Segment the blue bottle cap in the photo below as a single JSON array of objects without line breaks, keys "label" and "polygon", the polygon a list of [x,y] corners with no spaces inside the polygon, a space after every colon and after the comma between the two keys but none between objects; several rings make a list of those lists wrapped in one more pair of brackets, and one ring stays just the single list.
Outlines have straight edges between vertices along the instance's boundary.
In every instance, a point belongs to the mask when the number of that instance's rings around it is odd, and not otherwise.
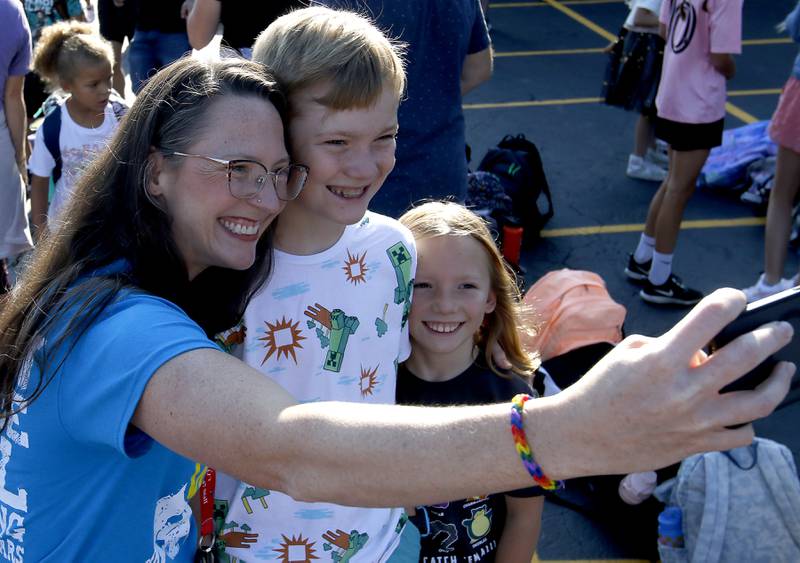
[{"label": "blue bottle cap", "polygon": [[658,519],[659,527],[658,532],[660,536],[678,537],[683,535],[682,526],[682,513],[680,508],[676,506],[668,506],[659,514]]}]

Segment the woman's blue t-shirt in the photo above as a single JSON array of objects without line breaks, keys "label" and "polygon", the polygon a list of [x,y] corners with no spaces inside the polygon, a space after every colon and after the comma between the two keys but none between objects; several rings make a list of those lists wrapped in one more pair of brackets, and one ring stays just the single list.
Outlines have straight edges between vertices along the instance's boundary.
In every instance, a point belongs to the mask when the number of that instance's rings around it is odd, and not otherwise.
[{"label": "woman's blue t-shirt", "polygon": [[[163,447],[129,424],[150,376],[165,362],[189,350],[215,347],[196,323],[174,304],[151,295],[125,290],[103,311],[82,336],[61,343],[54,357],[65,361],[39,398],[11,418],[0,439],[0,561],[192,561],[195,549],[196,530],[188,502],[197,492],[205,468]],[[24,363],[18,379],[16,400],[30,394],[42,374],[36,360]],[[36,345],[36,356],[55,344],[66,323],[56,323]]]}]

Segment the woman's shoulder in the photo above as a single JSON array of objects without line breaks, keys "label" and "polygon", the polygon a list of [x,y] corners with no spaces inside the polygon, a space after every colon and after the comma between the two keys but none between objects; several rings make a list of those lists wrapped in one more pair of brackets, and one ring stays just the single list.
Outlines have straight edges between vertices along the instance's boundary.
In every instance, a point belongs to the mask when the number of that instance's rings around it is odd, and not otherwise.
[{"label": "woman's shoulder", "polygon": [[88,313],[92,325],[99,326],[107,331],[111,326],[130,327],[141,327],[145,330],[154,330],[165,323],[176,327],[181,325],[194,328],[202,333],[201,329],[179,306],[165,298],[150,293],[136,286],[114,279],[117,273],[102,269],[76,281],[67,291],[65,304],[66,318],[76,318]]},{"label": "woman's shoulder", "polygon": [[108,319],[121,323],[134,322],[146,329],[150,323],[162,323],[177,328],[181,326],[185,328],[195,330],[203,334],[205,334],[199,326],[181,307],[169,300],[152,294],[137,288],[124,288],[109,306],[104,316]]}]

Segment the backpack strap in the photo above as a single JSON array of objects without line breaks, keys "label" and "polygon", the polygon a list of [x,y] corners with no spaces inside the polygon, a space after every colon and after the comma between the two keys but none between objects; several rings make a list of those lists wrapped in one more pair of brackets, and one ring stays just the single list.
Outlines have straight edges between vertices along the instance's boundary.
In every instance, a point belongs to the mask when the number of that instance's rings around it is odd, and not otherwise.
[{"label": "backpack strap", "polygon": [[112,100],[111,104],[114,115],[119,123],[122,119],[129,109],[125,105],[118,101]]},{"label": "backpack strap", "polygon": [[[800,483],[796,477],[797,473],[792,454],[786,448],[764,440],[756,438],[758,444],[762,446],[760,450],[761,460],[758,466],[775,504],[780,510],[783,521],[798,550],[800,550]],[[782,477],[777,468],[788,468]],[[786,476],[785,473],[792,473]]]},{"label": "backpack strap", "polygon": [[112,107],[113,112],[118,122],[121,121],[124,116],[127,112],[129,108],[128,104],[125,100],[116,90],[112,89],[110,93],[109,101]]},{"label": "backpack strap", "polygon": [[57,105],[45,118],[42,124],[43,135],[42,136],[45,146],[50,153],[55,162],[51,175],[54,184],[57,183],[61,176],[63,163],[60,148],[60,133],[62,117],[62,107]]},{"label": "backpack strap", "polygon": [[720,561],[727,523],[730,498],[730,469],[728,459],[718,452],[703,454],[705,476],[704,505],[702,517],[691,559],[692,563],[702,563],[712,561]]}]

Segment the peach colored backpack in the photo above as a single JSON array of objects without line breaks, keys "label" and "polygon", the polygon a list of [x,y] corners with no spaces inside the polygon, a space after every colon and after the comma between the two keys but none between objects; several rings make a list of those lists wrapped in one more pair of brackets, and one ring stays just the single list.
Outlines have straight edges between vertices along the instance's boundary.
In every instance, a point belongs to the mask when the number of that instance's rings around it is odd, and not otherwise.
[{"label": "peach colored backpack", "polygon": [[524,295],[523,302],[532,307],[539,322],[538,331],[533,335],[520,334],[526,350],[538,351],[543,361],[581,347],[602,342],[617,344],[623,337],[623,325],[626,314],[626,308],[612,299],[602,278],[594,272],[566,269],[548,272],[534,284]]}]

